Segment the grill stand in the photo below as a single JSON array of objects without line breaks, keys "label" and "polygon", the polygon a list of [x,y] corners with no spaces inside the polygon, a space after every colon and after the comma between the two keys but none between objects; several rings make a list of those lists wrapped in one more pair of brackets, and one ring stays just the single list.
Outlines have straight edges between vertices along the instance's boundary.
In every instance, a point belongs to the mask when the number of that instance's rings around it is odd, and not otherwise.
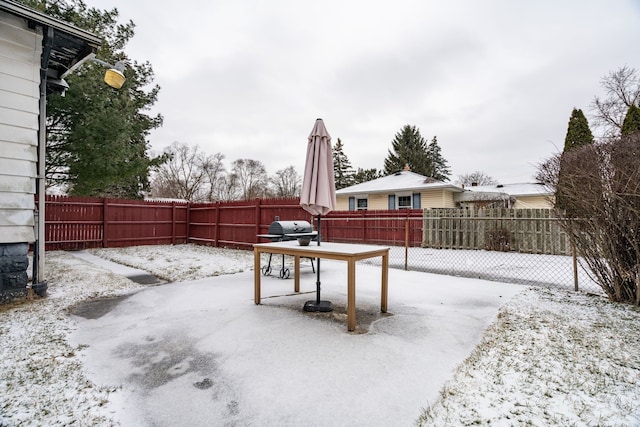
[{"label": "grill stand", "polygon": [[[259,234],[258,237],[268,239],[274,242],[289,240],[293,240],[298,237],[304,237],[313,238],[317,235],[312,230],[311,224],[305,221],[280,221],[277,215],[275,220],[269,227],[269,234]],[[280,279],[288,279],[290,276],[290,270],[285,265],[285,256],[283,253],[282,258],[282,266],[279,272]],[[261,271],[264,276],[271,275],[273,270],[271,264],[273,254],[269,254],[269,260],[267,265],[262,267]],[[310,260],[313,272],[316,272],[313,258],[307,258]]]},{"label": "grill stand", "polygon": [[[290,276],[290,270],[285,267],[285,256],[283,253],[282,258],[282,266],[279,272],[279,277],[282,279],[288,279]],[[271,263],[273,254],[269,254],[269,258],[268,265],[262,267],[261,271],[264,276],[271,275],[272,271]],[[315,274],[315,267],[312,258],[307,258],[311,261],[312,270]]]},{"label": "grill stand", "polygon": [[[316,301],[309,301],[305,302],[303,309],[306,312],[329,312],[333,311],[333,307],[331,301],[321,301],[320,294],[321,285],[320,276],[320,259],[318,256],[317,261],[317,266],[316,273],[317,277],[316,286]],[[321,244],[321,217],[322,216],[318,215],[317,243],[319,247]]]}]

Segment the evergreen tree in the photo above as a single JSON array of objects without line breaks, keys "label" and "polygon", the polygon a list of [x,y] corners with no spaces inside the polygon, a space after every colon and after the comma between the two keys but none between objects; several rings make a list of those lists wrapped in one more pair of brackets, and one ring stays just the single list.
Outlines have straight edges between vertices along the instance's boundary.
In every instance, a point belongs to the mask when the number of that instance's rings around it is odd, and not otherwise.
[{"label": "evergreen tree", "polygon": [[594,139],[587,120],[581,109],[574,108],[571,115],[568,125],[567,133],[565,139],[564,150],[565,152],[574,147],[581,146],[593,143]]},{"label": "evergreen tree", "polygon": [[451,173],[448,165],[446,160],[441,153],[441,149],[437,142],[437,138],[438,137],[434,136],[428,147],[428,154],[431,160],[432,168],[431,173],[427,175],[439,181],[448,181]]},{"label": "evergreen tree", "polygon": [[353,185],[353,178],[354,172],[347,156],[343,151],[344,147],[342,142],[339,137],[332,150],[334,174],[336,189],[344,188]]},{"label": "evergreen tree", "polygon": [[383,176],[381,172],[374,168],[368,169],[358,168],[356,172],[353,177],[353,185],[361,183],[366,182],[379,178]]},{"label": "evergreen tree", "polygon": [[581,109],[573,108],[571,116],[568,125],[567,133],[565,138],[564,151],[560,159],[558,175],[558,179],[555,196],[555,208],[563,212],[570,216],[574,209],[569,197],[567,197],[569,187],[576,177],[572,177],[565,171],[563,167],[565,155],[564,154],[574,148],[593,144],[594,140],[586,118]]},{"label": "evergreen tree", "polygon": [[640,108],[634,105],[631,105],[628,110],[623,123],[622,127],[621,132],[623,136],[627,136],[640,131]]},{"label": "evergreen tree", "polygon": [[82,0],[59,0],[54,2],[43,0],[28,0],[21,3],[94,33],[104,40],[97,52],[97,57],[109,63],[120,61],[127,63],[124,86],[118,90],[110,88],[103,81],[105,67],[89,61],[66,78],[70,87],[64,97],[53,95],[47,99],[47,179],[49,184],[63,184],[74,195],[134,198],[141,198],[141,192],[149,187],[149,170],[166,160],[165,156],[149,159],[147,138],[150,131],[162,125],[162,117],[144,114],[156,101],[160,87],[153,84],[153,72],[150,64],[130,61],[123,50],[134,34],[134,24],[130,21],[125,24],[118,24],[118,9],[106,11],[88,7]]},{"label": "evergreen tree", "polygon": [[385,176],[403,170],[407,164],[413,172],[427,176],[433,171],[433,165],[428,153],[426,142],[416,127],[409,125],[405,125],[400,132],[397,133],[392,143],[392,150],[388,150],[388,155],[384,162],[384,170]]}]

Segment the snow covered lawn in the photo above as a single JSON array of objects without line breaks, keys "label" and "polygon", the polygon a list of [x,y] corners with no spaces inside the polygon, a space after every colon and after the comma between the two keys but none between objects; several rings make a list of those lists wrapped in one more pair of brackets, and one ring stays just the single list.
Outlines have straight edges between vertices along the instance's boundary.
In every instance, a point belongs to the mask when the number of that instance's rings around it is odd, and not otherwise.
[{"label": "snow covered lawn", "polygon": [[[617,426],[640,425],[640,310],[636,307],[612,304],[601,297],[578,294],[571,291],[518,286],[518,293],[506,302],[474,350],[460,358],[465,361],[453,371],[444,373],[448,381],[439,383],[440,393],[429,397],[428,384],[407,384],[406,389],[417,390],[424,386],[425,394],[411,414],[398,414],[399,419],[412,419],[429,426],[488,425],[605,425]],[[0,307],[0,426],[29,425],[117,425],[122,418],[113,408],[112,402],[123,399],[121,386],[91,380],[82,356],[86,349],[81,345],[72,345],[69,337],[78,328],[69,311],[82,302],[127,294],[144,288],[121,275],[63,252],[48,252],[47,259],[48,297]],[[149,272],[168,281],[183,281],[252,270],[252,253],[191,245],[179,245],[97,250],[93,253]],[[443,286],[471,279],[449,278],[414,272],[402,277],[425,278],[442,277]],[[381,421],[372,416],[366,425],[380,425]],[[371,369],[373,377],[380,360],[373,359]],[[353,425],[345,412],[344,425]],[[393,338],[394,330],[381,331]],[[289,425],[306,419],[302,415]]]},{"label": "snow covered lawn", "polygon": [[442,426],[473,425],[507,426],[518,425],[547,426],[640,426],[640,309],[634,307],[610,303],[603,298],[543,288],[530,288],[516,297],[502,308],[495,323],[488,329],[481,342],[442,389],[440,399],[425,410],[421,420],[424,425]]}]

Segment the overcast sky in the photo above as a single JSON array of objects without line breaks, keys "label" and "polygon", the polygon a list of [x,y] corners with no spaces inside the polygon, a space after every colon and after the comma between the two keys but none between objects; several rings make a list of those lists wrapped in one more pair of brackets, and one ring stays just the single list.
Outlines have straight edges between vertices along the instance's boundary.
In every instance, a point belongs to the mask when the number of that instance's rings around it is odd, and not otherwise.
[{"label": "overcast sky", "polygon": [[118,8],[122,21],[133,20],[137,32],[125,50],[130,58],[151,63],[161,90],[153,111],[164,115],[164,125],[150,134],[151,149],[157,154],[174,141],[195,145],[208,154],[223,153],[227,167],[238,158],[261,160],[270,175],[292,164],[302,176],[307,139],[317,117],[322,117],[334,143],[340,137],[353,168],[381,168],[396,134],[406,124],[415,125],[427,141],[436,136],[455,180],[460,174],[481,170],[505,184],[532,181],[536,165],[562,148],[572,107],[582,108],[589,119],[592,97],[602,94],[600,78],[624,65],[640,69],[640,0],[446,1],[423,0],[363,1],[256,0],[159,2],[155,0],[87,0],[87,4],[102,9]]}]

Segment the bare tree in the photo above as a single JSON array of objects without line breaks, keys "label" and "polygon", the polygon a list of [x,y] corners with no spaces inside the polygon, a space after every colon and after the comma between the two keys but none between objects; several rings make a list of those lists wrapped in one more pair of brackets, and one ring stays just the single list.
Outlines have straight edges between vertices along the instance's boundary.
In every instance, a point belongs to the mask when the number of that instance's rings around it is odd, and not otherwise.
[{"label": "bare tree", "polygon": [[171,157],[169,161],[159,167],[152,175],[151,188],[153,197],[177,198],[197,202],[220,200],[220,186],[227,185],[221,181],[226,172],[223,162],[224,158],[223,154],[208,155],[201,151],[198,146],[191,146],[179,142],[175,142],[164,151]]},{"label": "bare tree", "polygon": [[219,200],[220,187],[227,184],[222,182],[226,172],[223,162],[225,156],[220,153],[217,153],[211,156],[206,156],[203,160],[201,166],[206,178],[207,183],[206,200],[211,201]]},{"label": "bare tree", "polygon": [[640,98],[640,76],[637,70],[626,65],[610,73],[601,79],[601,85],[605,92],[604,98],[596,96],[592,102],[591,107],[595,125],[602,128],[605,137],[614,137],[620,135],[625,116],[629,107],[633,105],[639,106]]},{"label": "bare tree", "polygon": [[151,184],[152,195],[155,197],[161,197],[183,199],[191,201],[202,201],[204,198],[204,187],[206,183],[206,175],[201,167],[204,157],[197,146],[190,146],[184,143],[175,142],[164,151],[169,155],[170,159],[165,163],[158,167],[153,176]]},{"label": "bare tree", "polygon": [[[562,209],[556,205],[557,214],[586,265],[589,273],[613,301],[630,303],[640,305],[640,169],[637,164],[640,153],[640,132],[629,136],[610,139],[605,142],[577,147],[553,157],[539,167],[537,178],[562,198]],[[562,180],[558,178],[562,169]]]},{"label": "bare tree", "polygon": [[298,174],[294,166],[292,165],[284,169],[277,171],[274,177],[269,178],[274,190],[273,192],[275,197],[294,197],[299,196],[301,188],[301,178]]},{"label": "bare tree", "polygon": [[267,187],[268,179],[266,169],[262,162],[250,159],[238,159],[233,162],[232,168],[232,172],[237,178],[241,200],[247,200],[264,196],[267,191]]},{"label": "bare tree", "polygon": [[506,208],[511,208],[515,204],[516,198],[505,193],[499,192],[473,192],[470,202],[472,202],[474,209],[483,209]]},{"label": "bare tree", "polygon": [[481,171],[474,171],[474,172],[458,175],[457,184],[467,187],[474,185],[490,185],[497,184],[496,180],[487,174]]},{"label": "bare tree", "polygon": [[225,201],[237,200],[239,197],[239,192],[238,177],[233,172],[228,174],[224,175],[219,179],[218,184],[216,188],[216,197],[218,200]]}]

